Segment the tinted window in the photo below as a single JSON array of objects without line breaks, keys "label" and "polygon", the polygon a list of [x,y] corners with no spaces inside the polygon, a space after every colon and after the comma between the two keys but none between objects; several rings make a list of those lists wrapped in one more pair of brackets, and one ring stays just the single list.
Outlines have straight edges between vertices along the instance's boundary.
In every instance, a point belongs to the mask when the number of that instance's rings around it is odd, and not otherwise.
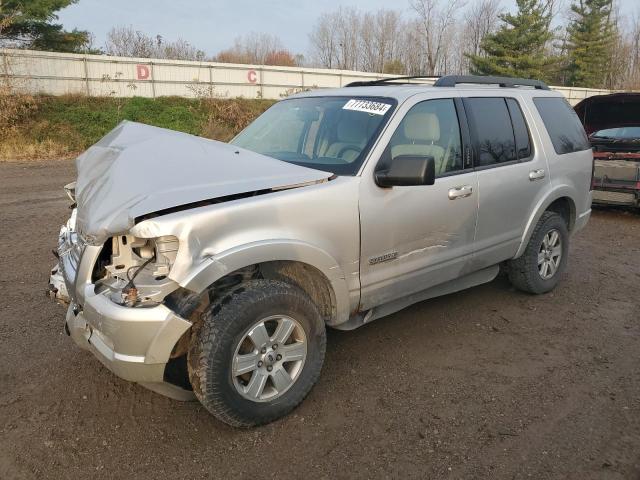
[{"label": "tinted window", "polygon": [[475,140],[478,150],[478,157],[477,166],[485,166],[517,160],[514,132],[505,100],[501,98],[470,98],[464,100],[465,108],[475,134]]},{"label": "tinted window", "polygon": [[564,98],[534,98],[534,103],[541,116],[547,131],[550,137],[556,153],[563,154],[590,149],[590,145],[581,123],[577,115],[568,103]]},{"label": "tinted window", "polygon": [[436,176],[463,169],[460,129],[453,99],[438,99],[425,101],[417,104],[409,110],[392,136],[385,154],[387,158],[385,164],[400,155],[409,155],[432,156],[435,161]]},{"label": "tinted window", "polygon": [[507,98],[506,100],[512,123],[515,137],[516,149],[517,149],[518,159],[525,159],[531,156],[532,151],[531,146],[530,137],[527,125],[518,102],[512,98]]}]

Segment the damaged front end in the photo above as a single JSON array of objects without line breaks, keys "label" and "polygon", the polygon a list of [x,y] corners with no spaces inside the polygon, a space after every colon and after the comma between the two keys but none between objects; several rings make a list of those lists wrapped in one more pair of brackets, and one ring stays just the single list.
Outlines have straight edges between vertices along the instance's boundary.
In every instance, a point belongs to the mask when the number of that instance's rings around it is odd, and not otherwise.
[{"label": "damaged front end", "polygon": [[186,343],[196,310],[208,298],[179,286],[193,259],[184,253],[189,247],[191,226],[186,221],[179,225],[180,237],[165,232],[141,236],[138,227],[147,219],[243,198],[326,181],[330,174],[280,161],[222,143],[145,125],[125,121],[77,159],[78,179],[64,188],[73,204],[70,218],[61,229],[56,254],[58,261],[52,270],[49,285],[50,296],[69,304],[64,328],[80,347],[91,351],[108,368],[117,375],[168,396],[183,400],[193,398],[186,371]]}]

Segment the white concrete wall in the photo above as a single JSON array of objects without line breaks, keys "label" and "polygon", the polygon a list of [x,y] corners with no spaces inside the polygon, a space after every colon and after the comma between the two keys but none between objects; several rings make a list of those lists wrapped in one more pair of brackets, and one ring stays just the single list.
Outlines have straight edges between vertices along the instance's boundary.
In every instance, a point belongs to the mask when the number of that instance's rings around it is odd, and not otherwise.
[{"label": "white concrete wall", "polygon": [[[226,98],[240,97],[277,99],[304,88],[330,88],[343,86],[352,81],[369,80],[394,76],[389,75],[340,70],[231,64],[208,62],[116,57],[21,50],[0,49],[0,75],[8,75],[17,87],[30,92],[56,95],[69,94],[83,94],[91,96],[114,96],[119,97],[140,96],[147,97],[170,96],[192,97],[212,94]],[[560,87],[551,87],[566,96],[572,105],[587,97],[611,92],[606,90]]]}]

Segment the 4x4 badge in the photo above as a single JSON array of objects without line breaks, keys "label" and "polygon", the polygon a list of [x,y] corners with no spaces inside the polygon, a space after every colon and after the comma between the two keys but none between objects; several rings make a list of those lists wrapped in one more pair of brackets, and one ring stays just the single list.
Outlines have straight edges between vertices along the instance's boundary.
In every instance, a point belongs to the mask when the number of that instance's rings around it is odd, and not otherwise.
[{"label": "4x4 badge", "polygon": [[369,265],[373,265],[377,264],[396,259],[398,256],[398,252],[396,251],[394,252],[386,253],[386,254],[379,256],[370,258],[369,261]]}]

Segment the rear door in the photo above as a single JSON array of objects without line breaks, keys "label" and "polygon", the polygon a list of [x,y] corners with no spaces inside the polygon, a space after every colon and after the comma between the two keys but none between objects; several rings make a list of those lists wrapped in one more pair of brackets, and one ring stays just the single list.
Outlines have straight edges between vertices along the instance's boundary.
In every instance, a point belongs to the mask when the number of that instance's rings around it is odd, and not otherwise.
[{"label": "rear door", "polygon": [[548,168],[545,155],[535,147],[521,101],[513,97],[475,97],[464,99],[464,105],[469,124],[474,152],[475,169],[478,175],[478,221],[475,244],[474,269],[492,265],[513,257],[517,252],[527,221],[540,193],[549,183]]}]

